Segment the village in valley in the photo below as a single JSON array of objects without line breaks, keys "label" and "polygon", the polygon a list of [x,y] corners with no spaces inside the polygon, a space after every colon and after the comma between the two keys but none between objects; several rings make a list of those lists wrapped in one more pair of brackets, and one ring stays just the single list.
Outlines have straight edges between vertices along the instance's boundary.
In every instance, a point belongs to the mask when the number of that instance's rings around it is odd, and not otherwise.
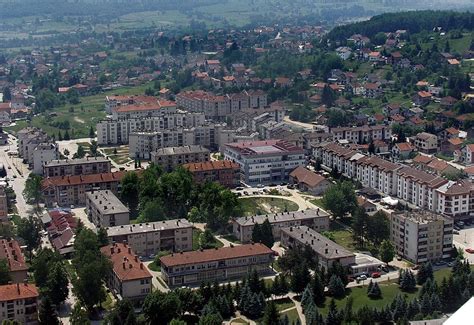
[{"label": "village in valley", "polygon": [[474,13],[467,11],[425,11],[387,13],[358,21],[314,22],[299,21],[207,28],[195,22],[192,29],[143,28],[132,31],[88,30],[5,41],[0,47],[0,317],[1,325],[22,324],[200,324],[328,325],[345,324],[465,324],[474,302],[474,75]]}]

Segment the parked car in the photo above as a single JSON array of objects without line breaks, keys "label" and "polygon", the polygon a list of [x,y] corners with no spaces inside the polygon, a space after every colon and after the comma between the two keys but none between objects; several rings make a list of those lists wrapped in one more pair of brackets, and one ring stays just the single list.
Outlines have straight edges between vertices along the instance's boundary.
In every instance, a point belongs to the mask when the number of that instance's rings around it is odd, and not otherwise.
[{"label": "parked car", "polygon": [[378,272],[373,272],[371,275],[372,278],[378,278],[382,275]]},{"label": "parked car", "polygon": [[474,249],[470,248],[466,248],[465,251],[470,254],[474,254]]},{"label": "parked car", "polygon": [[364,274],[360,275],[355,279],[358,281],[360,281],[367,280],[367,276]]}]

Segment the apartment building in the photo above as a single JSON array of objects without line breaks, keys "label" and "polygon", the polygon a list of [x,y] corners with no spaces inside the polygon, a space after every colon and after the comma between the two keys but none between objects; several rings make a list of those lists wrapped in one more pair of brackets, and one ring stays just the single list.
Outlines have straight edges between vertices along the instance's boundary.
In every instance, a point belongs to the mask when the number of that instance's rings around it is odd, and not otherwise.
[{"label": "apartment building", "polygon": [[371,141],[380,140],[384,141],[387,140],[391,140],[392,133],[390,125],[377,125],[373,126],[366,125],[358,127],[339,127],[330,129],[330,133],[333,137],[334,140],[346,140],[352,143],[362,144],[363,143],[368,143]]},{"label": "apartment building", "polygon": [[241,243],[248,243],[252,241],[252,235],[253,229],[256,224],[261,224],[267,219],[272,226],[272,230],[275,240],[279,240],[281,235],[281,229],[284,228],[299,226],[305,226],[320,231],[324,231],[329,230],[329,214],[319,208],[317,209],[311,209],[293,212],[286,212],[264,215],[260,215],[248,217],[242,217],[232,220],[233,233]]},{"label": "apartment building", "polygon": [[36,146],[40,143],[47,142],[49,138],[47,134],[39,128],[33,127],[27,127],[17,132],[18,144],[18,155],[26,161],[33,161],[33,151]]},{"label": "apartment building", "polygon": [[213,161],[190,163],[183,165],[183,167],[190,171],[193,177],[194,183],[216,182],[226,187],[231,188],[236,187],[240,185],[240,166],[236,163],[226,160],[221,161]]},{"label": "apartment building", "polygon": [[8,220],[8,203],[7,196],[5,192],[5,188],[2,186],[0,186],[0,222],[4,222]]},{"label": "apartment building", "polygon": [[269,274],[271,270],[269,267],[273,260],[273,251],[261,243],[248,244],[204,250],[177,253],[161,257],[161,274],[164,281],[171,287],[191,285],[197,286],[204,282],[223,282],[233,280],[240,280],[251,271],[256,271],[261,275]]},{"label": "apartment building", "polygon": [[453,218],[456,220],[470,218],[474,216],[474,184],[467,180],[462,180],[458,181],[449,181],[436,189],[437,199],[437,207],[436,212]]},{"label": "apartment building", "polygon": [[138,119],[157,116],[164,114],[172,114],[177,112],[177,108],[176,103],[172,101],[162,100],[157,100],[153,103],[137,103],[133,104],[116,106],[116,107],[112,109],[112,119],[118,119],[123,118],[128,119],[132,118],[134,119]]},{"label": "apartment building", "polygon": [[129,210],[115,195],[111,190],[101,190],[95,191],[94,190],[86,193],[86,209],[88,217],[96,227],[110,227],[130,224],[129,214]]},{"label": "apartment building", "polygon": [[204,114],[200,113],[190,113],[179,110],[174,113],[166,113],[159,111],[159,113],[152,116],[139,118],[128,118],[124,117],[116,118],[107,118],[98,122],[96,126],[98,144],[125,144],[129,142],[130,133],[141,131],[162,131],[181,127],[188,128],[204,125],[206,123]]},{"label": "apartment building", "polygon": [[105,101],[105,109],[108,114],[111,114],[114,109],[118,107],[129,105],[151,104],[155,104],[157,102],[157,98],[153,96],[138,96],[134,95],[130,96],[124,95],[114,95],[110,96],[106,96]]},{"label": "apartment building", "polygon": [[86,205],[86,192],[94,190],[108,190],[114,193],[118,193],[120,189],[120,184],[121,180],[126,173],[125,171],[120,171],[118,172],[84,175],[64,176],[49,177],[42,180],[42,192],[45,204],[49,207],[55,204],[62,207],[69,207],[72,205]]},{"label": "apartment building", "polygon": [[436,135],[425,132],[421,132],[416,135],[412,140],[413,143],[416,149],[420,152],[428,154],[432,154],[437,152],[438,150],[438,138]]},{"label": "apartment building", "polygon": [[398,213],[392,213],[390,216],[390,238],[395,247],[397,254],[415,264],[431,261],[435,261],[451,256],[453,236],[452,234],[453,228],[453,221],[451,218],[437,214],[424,210],[418,210],[416,211],[406,211]]},{"label": "apartment building", "polygon": [[355,254],[334,242],[313,229],[306,226],[294,226],[296,227],[282,228],[281,231],[281,245],[286,248],[303,247],[307,244],[318,258],[319,266],[328,269],[336,262],[340,263],[342,266],[347,267],[355,264]]},{"label": "apartment building", "polygon": [[13,239],[0,239],[0,260],[4,259],[7,263],[9,271],[9,274],[13,283],[22,283],[28,279],[27,270],[28,272],[28,267],[25,262],[19,243]]},{"label": "apartment building", "polygon": [[288,181],[290,172],[299,166],[306,165],[306,162],[303,149],[283,140],[267,140],[263,141],[245,142],[225,144],[224,151],[225,160],[229,160],[239,164],[241,173],[241,181],[250,185],[278,183]]},{"label": "apartment building", "polygon": [[111,172],[111,164],[110,160],[104,157],[98,156],[100,157],[90,157],[75,159],[52,160],[43,164],[43,176],[46,177],[68,176],[73,175],[87,175],[92,174],[107,173]]},{"label": "apartment building", "polygon": [[36,285],[25,283],[19,284],[21,283],[0,285],[0,321],[8,320],[18,322],[19,324],[32,325],[38,324],[38,301],[39,293]]},{"label": "apartment building", "polygon": [[162,251],[166,251],[175,252],[192,250],[192,242],[193,238],[192,229],[192,224],[185,219],[177,219],[173,220],[168,220],[139,224],[134,224],[110,227],[107,230],[108,237],[111,242],[120,243],[126,242],[138,256],[147,256],[154,255]]},{"label": "apartment building", "polygon": [[41,143],[36,146],[33,151],[33,158],[32,169],[35,174],[42,175],[43,171],[43,165],[48,162],[55,159],[59,159],[59,146],[55,143],[49,142],[47,143]]},{"label": "apartment building", "polygon": [[267,94],[260,90],[254,90],[244,91],[239,94],[231,94],[219,96],[209,92],[200,90],[196,91],[190,91],[180,92],[176,97],[177,106],[191,112],[200,112],[205,114],[207,118],[218,120],[222,120],[226,117],[237,112],[246,111],[263,108],[267,106]]},{"label": "apartment building", "polygon": [[120,300],[124,299],[128,299],[134,302],[142,302],[145,298],[152,290],[152,276],[148,270],[129,246],[125,243],[114,243],[101,248],[101,252],[111,260],[112,264],[112,272],[108,276],[106,280],[107,285],[116,298]]},{"label": "apartment building", "polygon": [[162,167],[166,171],[170,171],[179,166],[184,164],[202,162],[208,162],[210,159],[210,151],[202,146],[198,145],[188,145],[190,146],[174,147],[166,147],[150,153],[151,158],[151,162]]}]

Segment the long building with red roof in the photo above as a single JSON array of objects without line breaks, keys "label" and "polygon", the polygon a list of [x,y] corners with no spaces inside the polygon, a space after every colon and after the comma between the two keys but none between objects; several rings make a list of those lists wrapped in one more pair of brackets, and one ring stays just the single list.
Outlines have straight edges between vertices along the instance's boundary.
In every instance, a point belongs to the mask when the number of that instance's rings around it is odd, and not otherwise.
[{"label": "long building with red roof", "polygon": [[13,284],[0,285],[0,321],[7,320],[16,321],[20,324],[28,324],[26,325],[38,324],[38,301],[39,293],[36,286],[25,282],[21,284],[17,283]]},{"label": "long building with red roof", "polygon": [[27,275],[28,267],[25,262],[19,243],[13,239],[0,239],[0,260],[5,260],[7,264],[9,271],[10,278],[13,283],[23,283],[28,277]]},{"label": "long building with red roof", "polygon": [[193,176],[194,181],[197,183],[212,182],[216,182],[220,184],[229,188],[237,187],[240,183],[240,168],[239,164],[231,161],[225,160],[215,161],[200,162],[184,164],[183,167],[189,170]]}]

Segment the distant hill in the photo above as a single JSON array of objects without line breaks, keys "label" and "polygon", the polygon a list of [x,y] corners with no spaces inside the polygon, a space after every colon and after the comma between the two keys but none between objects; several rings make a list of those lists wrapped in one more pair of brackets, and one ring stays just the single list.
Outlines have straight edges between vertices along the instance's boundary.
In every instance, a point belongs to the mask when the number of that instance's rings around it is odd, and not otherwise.
[{"label": "distant hill", "polygon": [[343,41],[354,34],[360,34],[371,37],[380,32],[389,32],[403,29],[407,30],[411,33],[417,33],[423,30],[431,31],[436,27],[440,27],[444,30],[461,29],[474,30],[474,13],[466,12],[440,11],[410,11],[412,12],[389,13],[384,14],[373,17],[369,20],[337,27],[332,30],[327,36],[328,39],[334,41]]}]

